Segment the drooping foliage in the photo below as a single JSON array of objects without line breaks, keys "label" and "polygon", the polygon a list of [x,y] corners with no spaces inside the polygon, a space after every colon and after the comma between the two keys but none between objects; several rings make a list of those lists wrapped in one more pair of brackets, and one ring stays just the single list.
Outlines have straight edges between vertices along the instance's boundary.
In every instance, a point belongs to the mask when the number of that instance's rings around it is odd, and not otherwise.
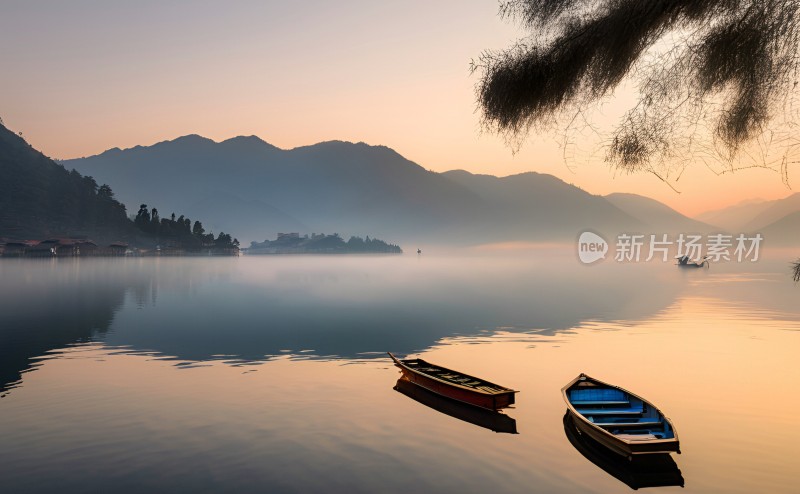
[{"label": "drooping foliage", "polygon": [[[486,128],[504,135],[515,147],[532,131],[552,130],[554,124],[570,132],[588,109],[608,98],[623,81],[632,80],[639,88],[639,101],[607,136],[605,160],[622,171],[650,171],[663,176],[694,161],[723,163],[723,171],[737,167],[743,156],[753,158],[758,166],[771,166],[779,162],[785,178],[786,165],[797,148],[793,91],[797,85],[800,0],[516,0],[501,2],[501,15],[518,21],[532,34],[505,51],[485,52],[472,66],[481,76],[476,91]],[[766,147],[778,148],[778,159],[771,163],[767,157]]]}]

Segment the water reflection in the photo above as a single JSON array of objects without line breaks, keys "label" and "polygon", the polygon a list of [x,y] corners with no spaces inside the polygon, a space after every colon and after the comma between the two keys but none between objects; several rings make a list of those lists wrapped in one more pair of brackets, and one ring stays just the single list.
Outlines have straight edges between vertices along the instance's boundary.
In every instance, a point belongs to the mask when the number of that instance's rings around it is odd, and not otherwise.
[{"label": "water reflection", "polygon": [[516,420],[503,413],[495,412],[444,397],[421,387],[401,377],[396,383],[393,389],[406,396],[432,409],[465,422],[500,433],[518,434]]},{"label": "water reflection", "polygon": [[[116,312],[123,306],[127,287],[134,283],[133,279],[118,279],[115,274],[96,270],[80,270],[73,260],[58,262],[51,260],[34,261],[4,260],[0,269],[1,284],[0,289],[0,394],[21,384],[22,375],[38,367],[43,360],[56,357],[60,349],[89,341],[108,332],[113,322]],[[16,269],[25,266],[25,271]]]},{"label": "water reflection", "polygon": [[[562,385],[583,370],[640,391],[670,412],[680,430],[686,453],[678,459],[690,492],[795,493],[799,459],[792,449],[800,440],[793,411],[800,407],[797,393],[786,393],[786,384],[800,380],[796,357],[800,324],[796,307],[799,290],[783,272],[785,261],[772,272],[677,271],[673,266],[576,266],[573,258],[437,258],[430,254],[422,258],[336,258],[120,260],[65,263],[0,262],[0,366],[5,384],[17,382],[22,371],[24,382],[0,401],[0,477],[7,492],[216,492],[262,490],[273,492],[495,492],[609,493],[629,491],[628,485],[591,464],[564,438]],[[489,377],[521,391],[513,416],[523,434],[496,433],[391,390],[398,373],[384,356],[389,349]],[[620,474],[636,486],[656,484],[651,471],[623,465]],[[673,484],[660,492],[682,492],[676,466],[665,469]]]},{"label": "water reflection", "polygon": [[684,486],[684,479],[674,459],[668,454],[639,455],[632,462],[624,457],[614,453],[602,445],[586,435],[581,433],[575,425],[571,416],[568,411],[563,418],[564,431],[570,443],[587,459],[613,477],[624,483],[634,490],[647,487]]},{"label": "water reflection", "polygon": [[590,270],[570,259],[558,264],[547,258],[428,257],[423,260],[402,257],[223,259],[85,259],[48,262],[20,260],[0,262],[0,353],[0,382],[3,387],[19,380],[20,374],[33,365],[31,359],[73,343],[96,339],[112,347],[148,352],[182,361],[224,360],[235,364],[265,361],[276,357],[358,359],[372,358],[391,348],[405,354],[426,349],[446,338],[480,336],[498,331],[545,334],[553,334],[590,320],[614,320],[647,317],[670,306],[685,283],[670,273],[624,267],[613,272],[618,282],[609,287],[606,277],[611,266]]},{"label": "water reflection", "polygon": [[[753,304],[753,311],[794,311],[795,298],[789,280],[774,274],[710,273],[676,273],[673,266],[608,264],[587,268],[571,259],[539,255],[500,257],[410,257],[188,259],[85,259],[50,261],[4,260],[0,267],[0,391],[17,384],[23,372],[36,367],[37,358],[74,343],[96,341],[133,352],[146,352],[168,359],[199,362],[221,360],[236,365],[265,361],[278,357],[361,360],[374,358],[390,348],[406,355],[456,341],[477,344],[498,334],[543,337],[581,326],[646,319],[667,310],[686,289],[718,298],[723,292],[738,304]],[[787,289],[774,290],[784,280]]]}]

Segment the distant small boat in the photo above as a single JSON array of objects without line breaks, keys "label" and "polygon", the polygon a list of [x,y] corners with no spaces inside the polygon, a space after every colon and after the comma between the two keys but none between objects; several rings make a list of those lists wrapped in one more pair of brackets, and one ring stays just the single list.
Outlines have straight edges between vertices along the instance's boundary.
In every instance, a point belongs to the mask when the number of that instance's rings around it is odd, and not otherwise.
[{"label": "distant small boat", "polygon": [[709,267],[710,265],[708,261],[709,256],[705,256],[701,259],[691,261],[688,256],[676,256],[677,262],[677,266],[685,268],[694,268]]},{"label": "distant small boat", "polygon": [[678,436],[671,421],[657,408],[642,398],[622,388],[591,378],[583,373],[562,388],[562,395],[568,407],[568,412],[573,416],[575,425],[580,431],[616,453],[632,459],[635,455],[680,452]]},{"label": "distant small boat", "polygon": [[409,381],[440,395],[489,410],[498,410],[514,404],[516,391],[479,378],[448,369],[428,362],[421,359],[409,359],[399,360],[392,353],[388,353],[392,360],[402,371],[404,377]]},{"label": "distant small boat", "polygon": [[623,457],[611,451],[603,445],[584,434],[576,427],[572,416],[568,411],[563,418],[564,430],[568,440],[578,452],[595,465],[607,473],[635,490],[648,487],[675,486],[683,487],[685,482],[681,472],[673,458],[668,454],[661,454],[639,455],[635,461],[628,461]]},{"label": "distant small boat", "polygon": [[438,394],[408,381],[405,377],[400,377],[394,386],[395,390],[419,403],[448,416],[500,433],[517,434],[516,420],[503,413],[473,406]]}]

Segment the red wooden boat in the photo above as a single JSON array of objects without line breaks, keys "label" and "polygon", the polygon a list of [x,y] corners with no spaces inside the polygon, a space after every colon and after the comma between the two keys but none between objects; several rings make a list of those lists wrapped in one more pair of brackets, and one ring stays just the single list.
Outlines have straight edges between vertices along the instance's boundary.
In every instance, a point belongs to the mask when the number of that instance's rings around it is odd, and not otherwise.
[{"label": "red wooden boat", "polygon": [[409,381],[401,376],[397,381],[394,387],[395,390],[419,403],[448,416],[500,433],[506,433],[517,434],[516,420],[504,413],[489,410],[451,399],[430,391]]},{"label": "red wooden boat", "polygon": [[394,362],[402,371],[404,377],[411,382],[440,395],[489,410],[498,410],[514,404],[517,391],[490,382],[485,380],[433,364],[421,359],[409,359],[399,360],[392,353],[388,353]]}]

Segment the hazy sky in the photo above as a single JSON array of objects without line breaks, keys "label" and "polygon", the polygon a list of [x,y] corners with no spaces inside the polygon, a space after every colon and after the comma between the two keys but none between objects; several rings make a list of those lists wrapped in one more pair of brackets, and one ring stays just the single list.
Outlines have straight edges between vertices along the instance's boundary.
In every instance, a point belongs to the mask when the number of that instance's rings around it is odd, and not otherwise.
[{"label": "hazy sky", "polygon": [[[702,165],[691,167],[676,184],[678,194],[651,175],[617,175],[587,152],[565,162],[556,133],[532,136],[515,155],[498,136],[481,133],[469,63],[484,50],[505,48],[524,33],[514,25],[497,18],[498,0],[374,1],[361,0],[284,2],[271,1],[226,1],[0,0],[0,67],[0,115],[8,127],[22,133],[30,143],[53,158],[75,158],[99,153],[109,148],[145,145],[193,133],[220,140],[239,135],[255,135],[283,149],[335,139],[387,145],[428,169],[441,171],[458,168],[504,176],[525,171],[549,172],[592,193],[634,192],[652,196],[689,215],[754,197],[777,198],[791,194],[777,174],[766,170],[746,170],[718,177]],[[624,92],[610,107],[627,102]]]}]

